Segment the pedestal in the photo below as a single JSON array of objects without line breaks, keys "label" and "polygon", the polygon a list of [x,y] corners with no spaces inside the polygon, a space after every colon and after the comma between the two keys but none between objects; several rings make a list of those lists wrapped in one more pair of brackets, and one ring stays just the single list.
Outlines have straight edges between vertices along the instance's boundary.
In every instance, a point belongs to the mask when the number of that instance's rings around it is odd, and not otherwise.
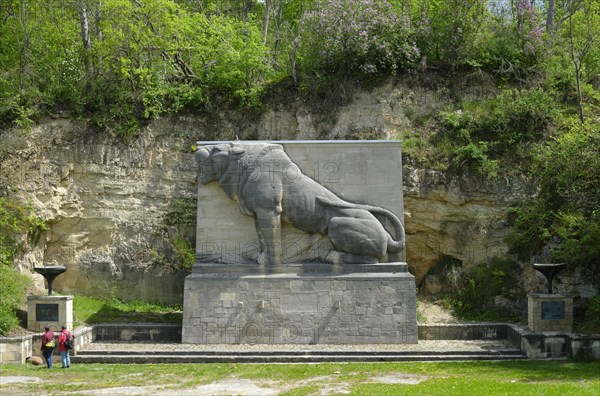
[{"label": "pedestal", "polygon": [[538,332],[569,332],[572,330],[573,318],[573,300],[572,296],[565,294],[539,294],[535,293],[528,295],[528,326],[531,331]]},{"label": "pedestal", "polygon": [[[231,344],[249,343],[270,344],[392,344],[417,343],[416,294],[414,277],[407,271],[405,262],[365,266],[358,266],[325,273],[318,268],[283,266],[298,272],[258,273],[235,274],[235,270],[222,264],[196,265],[192,274],[185,279],[182,339],[182,343]],[[384,269],[391,272],[372,272]]]},{"label": "pedestal", "polygon": [[62,325],[66,325],[69,329],[73,329],[73,296],[66,296],[47,295],[43,296],[28,296],[28,307],[27,326],[28,330],[39,332],[44,330],[44,326],[50,326],[52,330],[60,330]]}]

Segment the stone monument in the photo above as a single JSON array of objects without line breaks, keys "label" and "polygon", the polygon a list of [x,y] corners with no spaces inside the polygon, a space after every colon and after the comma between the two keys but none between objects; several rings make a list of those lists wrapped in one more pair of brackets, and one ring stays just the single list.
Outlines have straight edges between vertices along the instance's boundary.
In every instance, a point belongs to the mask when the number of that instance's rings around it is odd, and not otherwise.
[{"label": "stone monument", "polygon": [[66,266],[52,266],[34,267],[34,271],[42,275],[46,279],[48,290],[48,295],[40,296],[31,296],[27,297],[28,303],[27,328],[32,331],[43,331],[45,326],[51,326],[56,330],[60,329],[60,326],[65,325],[72,329],[73,323],[73,296],[60,296],[54,295],[52,286],[55,278],[66,271]]},{"label": "stone monument", "polygon": [[199,167],[196,263],[185,281],[182,339],[183,343],[293,343],[298,344],[335,343],[417,343],[415,282],[405,263],[403,212],[401,147],[400,141],[287,141],[283,142],[199,142],[196,157]]},{"label": "stone monument", "polygon": [[544,275],[547,281],[547,293],[532,293],[528,295],[528,326],[531,331],[548,332],[569,332],[572,330],[573,318],[573,299],[571,295],[563,293],[555,294],[552,288],[554,277],[566,267],[566,263],[534,263],[532,267]]}]

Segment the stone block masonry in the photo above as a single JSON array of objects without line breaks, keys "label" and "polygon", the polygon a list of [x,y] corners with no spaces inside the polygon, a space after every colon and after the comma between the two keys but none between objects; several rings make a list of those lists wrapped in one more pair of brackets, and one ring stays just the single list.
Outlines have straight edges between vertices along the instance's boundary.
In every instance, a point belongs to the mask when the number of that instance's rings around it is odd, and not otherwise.
[{"label": "stone block masonry", "polygon": [[528,326],[531,331],[538,332],[571,332],[573,323],[573,300],[572,296],[563,294],[543,294],[533,293],[528,295]]},{"label": "stone block masonry", "polygon": [[362,273],[327,275],[316,274],[308,275],[286,274],[264,275],[251,275],[238,277],[206,274],[196,274],[186,278],[182,343],[233,344],[255,343],[272,344],[387,344],[417,343],[416,304],[414,277],[407,272],[390,274]]},{"label": "stone block masonry", "polygon": [[27,319],[27,329],[33,331],[43,331],[45,326],[51,326],[52,330],[59,330],[61,325],[66,325],[69,329],[73,329],[73,296],[60,296],[56,295],[48,296],[45,295],[41,296],[29,296],[27,299],[28,310]]}]

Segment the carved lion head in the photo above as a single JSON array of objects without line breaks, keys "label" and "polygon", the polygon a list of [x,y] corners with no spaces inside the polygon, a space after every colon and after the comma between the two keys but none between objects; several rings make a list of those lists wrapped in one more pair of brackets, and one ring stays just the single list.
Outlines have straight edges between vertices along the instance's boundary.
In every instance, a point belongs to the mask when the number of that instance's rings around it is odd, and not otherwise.
[{"label": "carved lion head", "polygon": [[239,159],[246,151],[242,148],[231,143],[229,144],[224,144],[210,145],[202,147],[197,150],[195,155],[199,168],[199,182],[202,184],[206,184],[219,179],[225,173],[235,160]]}]

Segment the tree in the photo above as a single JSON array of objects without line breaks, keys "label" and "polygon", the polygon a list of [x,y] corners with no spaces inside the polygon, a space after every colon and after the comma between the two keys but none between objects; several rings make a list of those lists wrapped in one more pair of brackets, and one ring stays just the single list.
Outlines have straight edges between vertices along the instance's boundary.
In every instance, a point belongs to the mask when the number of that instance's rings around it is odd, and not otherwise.
[{"label": "tree", "polygon": [[575,74],[577,97],[577,105],[580,121],[583,123],[585,119],[584,110],[584,97],[582,85],[586,83],[600,72],[600,5],[598,1],[594,0],[585,0],[583,1],[573,0],[564,2],[564,11],[566,15],[566,23],[568,24],[567,35],[567,40],[569,44],[569,51]]},{"label": "tree", "polygon": [[87,77],[91,77],[91,66],[89,56],[89,51],[91,47],[88,18],[87,4],[84,0],[80,0],[79,5],[79,13],[81,29],[81,34],[83,46],[83,55],[86,73]]},{"label": "tree", "polygon": [[268,32],[269,20],[271,9],[271,0],[265,0],[265,8],[263,22],[263,44],[267,44],[267,38]]},{"label": "tree", "polygon": [[477,36],[481,31],[488,15],[487,8],[488,0],[450,0],[448,1],[431,1],[417,2],[418,6],[411,5],[413,20],[417,27],[418,38],[417,43],[422,52],[428,59],[452,65],[457,65],[465,62],[471,55],[477,42]]},{"label": "tree", "polygon": [[36,113],[51,110],[57,104],[61,105],[77,91],[82,91],[77,88],[80,81],[79,62],[76,46],[76,25],[73,18],[74,9],[69,2],[62,8],[57,3],[33,0],[14,2],[3,16],[0,37],[0,96],[0,113],[3,117],[3,124],[10,123],[25,127],[33,123],[32,119]]},{"label": "tree", "polygon": [[419,50],[416,46],[406,20],[397,16],[389,3],[384,0],[325,0],[317,4],[316,10],[305,13],[300,21],[300,46],[303,71],[307,73],[336,75],[341,76],[352,74],[373,75],[397,70],[415,63],[419,58]]}]

